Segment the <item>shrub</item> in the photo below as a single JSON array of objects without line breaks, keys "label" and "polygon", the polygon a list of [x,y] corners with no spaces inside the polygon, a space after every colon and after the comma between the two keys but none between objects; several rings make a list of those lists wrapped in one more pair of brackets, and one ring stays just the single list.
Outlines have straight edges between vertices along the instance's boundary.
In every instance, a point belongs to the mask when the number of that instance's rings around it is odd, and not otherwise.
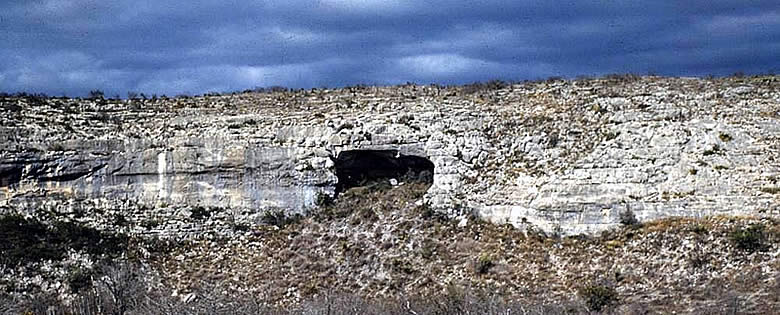
[{"label": "shrub", "polygon": [[146,219],[140,222],[140,226],[146,229],[154,229],[158,227],[163,223],[158,220],[159,219],[149,218],[151,219]]},{"label": "shrub", "polygon": [[407,274],[413,274],[415,271],[413,264],[407,260],[402,258],[395,258],[391,260],[390,264],[393,269],[402,273]]},{"label": "shrub", "polygon": [[122,227],[126,226],[130,223],[129,222],[125,216],[123,214],[119,213],[114,215],[114,225],[116,225]]},{"label": "shrub", "polygon": [[91,90],[89,93],[89,98],[92,99],[103,99],[104,97],[104,92],[98,89],[94,90]]},{"label": "shrub", "polygon": [[82,289],[91,287],[92,283],[92,271],[88,269],[75,267],[69,271],[67,278],[67,282],[69,286],[72,293],[79,293]]},{"label": "shrub", "polygon": [[366,207],[362,207],[356,211],[355,215],[353,215],[351,222],[353,224],[360,224],[364,222],[370,223],[378,220],[379,218],[375,211],[371,209]]},{"label": "shrub", "polygon": [[425,241],[427,242],[423,243],[421,247],[419,252],[421,257],[425,259],[430,259],[434,258],[436,252],[438,247],[436,243],[432,241]]},{"label": "shrub", "polygon": [[596,312],[600,312],[606,308],[617,303],[618,299],[618,295],[616,291],[612,286],[600,284],[589,284],[579,290],[579,294],[586,304],[589,310]]},{"label": "shrub", "polygon": [[477,274],[486,274],[495,264],[491,255],[487,254],[482,254],[475,260],[474,265],[474,269]]},{"label": "shrub", "polygon": [[334,200],[332,196],[328,194],[323,192],[319,192],[316,196],[315,205],[318,207],[322,207],[331,206],[334,202]]},{"label": "shrub", "polygon": [[179,240],[166,239],[158,238],[140,238],[133,241],[138,243],[133,246],[144,248],[152,257],[158,256],[162,256],[166,255],[175,250],[188,246],[190,242]]},{"label": "shrub", "polygon": [[251,228],[252,227],[248,224],[244,223],[236,223],[232,225],[234,231],[239,232],[246,232],[250,230]]},{"label": "shrub", "polygon": [[700,248],[697,248],[689,253],[688,262],[690,266],[694,269],[701,269],[708,264],[711,260],[711,256],[709,253],[705,252]]},{"label": "shrub", "polygon": [[620,223],[627,226],[634,227],[639,226],[640,224],[634,213],[634,212],[629,209],[625,211],[620,213],[619,215]]},{"label": "shrub", "polygon": [[767,250],[769,246],[766,243],[767,234],[766,236],[765,228],[763,224],[756,224],[746,227],[739,227],[731,231],[729,235],[730,241],[739,249],[751,253],[757,251],[763,251]]},{"label": "shrub", "polygon": [[194,207],[191,211],[190,218],[197,220],[202,220],[207,218],[211,216],[211,212],[207,209],[203,207],[199,206],[198,207]]},{"label": "shrub", "polygon": [[487,92],[491,91],[498,90],[508,87],[510,84],[501,80],[492,80],[487,82],[477,82],[470,84],[464,85],[462,89],[463,93],[468,94],[474,94],[480,92]]},{"label": "shrub", "polygon": [[130,263],[122,262],[116,264],[104,265],[99,269],[100,275],[96,284],[98,293],[104,309],[109,313],[116,314],[124,314],[136,308],[147,290],[147,283],[144,282],[144,275],[140,266],[134,265]]},{"label": "shrub", "polygon": [[281,86],[271,86],[269,87],[256,87],[251,91],[258,93],[271,93],[286,92],[290,90],[291,89]]},{"label": "shrub", "polygon": [[702,235],[705,234],[709,233],[709,229],[706,225],[700,224],[696,224],[691,227],[691,232]]},{"label": "shrub", "polygon": [[424,203],[416,208],[421,218],[427,220],[433,220],[441,222],[445,222],[447,219],[446,215],[442,213],[436,211],[428,202],[424,202]]},{"label": "shrub", "polygon": [[125,251],[128,238],[124,235],[104,232],[72,222],[55,222],[50,227],[35,219],[27,219],[19,215],[13,214],[0,217],[0,257],[3,264],[11,267],[48,260],[61,260],[68,249],[73,249],[97,256],[104,255],[114,256]]},{"label": "shrub", "polygon": [[127,235],[119,233],[114,233],[102,231],[76,223],[70,222],[55,222],[53,226],[53,232],[56,236],[51,241],[57,243],[60,248],[72,248],[78,251],[82,251],[93,256],[101,256],[116,257],[126,251],[129,240]]},{"label": "shrub", "polygon": [[641,76],[634,74],[621,74],[616,73],[612,74],[609,74],[605,76],[604,75],[604,79],[611,83],[615,84],[616,83],[629,83],[639,81],[641,80]]},{"label": "shrub", "polygon": [[276,209],[269,209],[264,212],[261,218],[261,223],[275,226],[279,228],[283,228],[288,225],[293,224],[301,220],[302,216],[299,214],[288,215],[284,210]]},{"label": "shrub", "polygon": [[4,265],[12,266],[23,265],[29,262],[37,262],[45,260],[51,260],[60,259],[63,255],[52,243],[44,241],[48,238],[49,232],[45,225],[35,220],[28,220],[20,215],[14,214],[0,218],[0,254],[2,257]]}]

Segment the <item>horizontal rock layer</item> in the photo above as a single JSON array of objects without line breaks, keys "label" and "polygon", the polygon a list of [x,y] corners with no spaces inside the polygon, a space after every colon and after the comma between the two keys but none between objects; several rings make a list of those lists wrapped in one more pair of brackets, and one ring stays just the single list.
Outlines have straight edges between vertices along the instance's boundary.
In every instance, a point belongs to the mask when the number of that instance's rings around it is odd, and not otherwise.
[{"label": "horizontal rock layer", "polygon": [[318,195],[333,195],[338,182],[335,163],[340,152],[351,150],[388,150],[429,159],[434,165],[434,181],[424,200],[434,208],[455,215],[475,213],[491,221],[563,234],[594,233],[616,225],[631,214],[641,221],[670,216],[741,215],[780,216],[780,93],[778,76],[712,79],[643,77],[624,76],[582,80],[534,82],[482,88],[425,86],[369,87],[146,100],[89,100],[17,97],[0,99],[0,207],[5,211],[75,213],[93,214],[110,209],[116,213],[169,221],[194,207],[227,208],[230,220],[255,220],[267,208],[299,212],[315,207]]}]

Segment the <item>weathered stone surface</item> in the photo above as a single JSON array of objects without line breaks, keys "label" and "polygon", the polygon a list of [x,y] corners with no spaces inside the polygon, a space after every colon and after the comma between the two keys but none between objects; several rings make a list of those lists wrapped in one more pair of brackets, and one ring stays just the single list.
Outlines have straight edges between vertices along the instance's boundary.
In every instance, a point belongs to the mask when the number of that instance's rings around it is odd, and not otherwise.
[{"label": "weathered stone surface", "polygon": [[531,82],[466,95],[461,88],[422,86],[379,87],[131,101],[10,98],[0,100],[0,206],[6,211],[29,211],[45,208],[59,213],[79,209],[92,214],[98,206],[141,218],[159,217],[171,226],[177,216],[186,217],[189,206],[222,208],[232,220],[255,220],[264,209],[280,208],[298,212],[314,207],[318,194],[333,194],[337,181],[334,162],[340,151],[361,149],[398,150],[399,154],[426,157],[435,164],[434,182],[424,199],[434,207],[455,215],[473,211],[492,221],[565,234],[594,233],[618,224],[620,213],[631,210],[640,221],[669,216],[739,215],[780,216],[780,196],[771,189],[780,186],[780,92],[777,76],[704,80],[691,78],[627,77],[570,81]]}]

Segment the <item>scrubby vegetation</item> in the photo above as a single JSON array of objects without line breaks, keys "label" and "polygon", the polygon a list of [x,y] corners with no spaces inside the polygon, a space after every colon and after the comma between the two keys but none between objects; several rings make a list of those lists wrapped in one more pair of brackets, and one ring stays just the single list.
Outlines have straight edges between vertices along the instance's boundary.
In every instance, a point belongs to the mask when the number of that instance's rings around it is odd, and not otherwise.
[{"label": "scrubby vegetation", "polygon": [[281,209],[271,209],[264,212],[261,218],[261,223],[278,227],[279,228],[283,228],[288,225],[298,222],[303,216],[299,214],[289,214],[285,211]]},{"label": "scrubby vegetation", "polygon": [[[184,255],[183,262],[167,258],[161,261],[163,277],[172,285],[197,296],[202,292],[202,277],[219,280],[231,297],[250,291],[255,300],[288,310],[292,307],[301,313],[322,314],[345,307],[359,313],[393,314],[409,312],[394,307],[413,301],[422,301],[413,310],[419,314],[448,314],[489,313],[501,308],[514,312],[563,313],[573,314],[595,312],[609,313],[698,312],[764,312],[780,309],[780,266],[773,255],[777,252],[778,221],[743,218],[715,217],[700,219],[674,218],[640,224],[630,215],[625,215],[625,225],[595,237],[581,236],[560,238],[481,221],[467,216],[468,224],[461,226],[417,201],[427,186],[414,183],[395,186],[374,183],[366,186],[351,188],[313,214],[273,228],[260,227],[243,243],[215,241],[195,243],[194,248],[174,250],[173,256]],[[735,238],[733,231],[756,225],[763,225],[762,251],[749,252],[751,236]],[[742,261],[736,270],[729,267],[736,261]],[[472,293],[465,295],[454,294],[465,290]],[[195,253],[212,253],[207,257]]]},{"label": "scrubby vegetation", "polygon": [[29,219],[17,214],[0,216],[0,264],[5,266],[14,267],[49,260],[58,260],[63,258],[69,250],[80,251],[95,257],[111,257],[120,255],[126,250],[127,236],[104,232],[72,222],[56,222],[49,226],[36,219]]},{"label": "scrubby vegetation", "polygon": [[485,82],[476,82],[469,84],[464,85],[461,90],[465,94],[474,94],[484,92],[488,92],[501,89],[506,87],[512,84],[501,80],[493,80]]},{"label": "scrubby vegetation", "polygon": [[754,224],[746,227],[737,227],[731,232],[729,236],[731,240],[738,249],[748,252],[765,251],[771,246],[768,243],[768,237],[763,224]]},{"label": "scrubby vegetation", "polygon": [[632,227],[637,227],[641,224],[640,223],[633,212],[629,208],[628,210],[621,212],[619,216],[620,222],[621,224]]},{"label": "scrubby vegetation", "polygon": [[482,254],[475,260],[474,267],[476,273],[481,274],[486,274],[495,264],[491,255],[487,254]]},{"label": "scrubby vegetation", "polygon": [[260,218],[268,224],[245,227],[236,238],[207,238],[185,242],[149,237],[126,240],[120,236],[70,223],[44,222],[11,214],[2,218],[3,257],[15,257],[0,268],[15,274],[47,274],[38,263],[68,259],[59,252],[81,251],[94,258],[91,264],[63,263],[62,290],[43,285],[20,286],[8,280],[0,281],[0,313],[125,314],[259,314],[511,314],[661,313],[676,312],[713,313],[769,313],[780,309],[780,265],[776,258],[780,223],[767,219],[715,217],[700,219],[675,218],[639,224],[627,219],[624,226],[593,237],[551,238],[535,232],[482,222],[470,216],[465,227],[418,202],[428,184],[410,182],[395,186],[377,183],[351,188],[310,215],[288,219],[287,215],[270,212]]},{"label": "scrubby vegetation", "polygon": [[104,272],[95,287],[83,292],[67,304],[50,295],[40,294],[24,301],[0,293],[0,314],[186,314],[309,314],[313,315],[340,314],[399,314],[439,315],[462,314],[584,314],[588,312],[586,306],[576,300],[553,304],[529,304],[518,301],[509,301],[497,293],[486,290],[478,290],[449,287],[435,295],[406,294],[378,299],[342,292],[329,292],[295,305],[287,306],[270,306],[262,298],[252,294],[225,294],[224,288],[212,285],[204,285],[203,291],[198,292],[197,298],[188,301],[171,295],[164,288],[152,287],[143,278],[144,274],[137,265],[127,264],[104,266]]},{"label": "scrubby vegetation", "polygon": [[618,302],[618,295],[614,288],[611,286],[603,284],[589,284],[579,290],[579,293],[590,311],[600,312]]},{"label": "scrubby vegetation", "polygon": [[[392,185],[382,179],[343,191],[336,199],[320,196],[319,208],[305,216],[270,210],[258,216],[259,224],[237,226],[235,237],[207,235],[188,241],[141,235],[130,237],[88,227],[73,221],[42,221],[13,214],[0,217],[0,272],[0,314],[228,314],[578,314],[601,313],[633,314],[660,313],[771,313],[780,310],[780,263],[777,259],[780,222],[770,219],[715,217],[697,219],[675,218],[640,223],[630,210],[620,214],[621,226],[597,236],[551,237],[539,232],[483,222],[469,213],[454,220],[432,209],[420,200],[431,183],[410,181]],[[190,223],[212,218],[220,209],[193,209],[187,216]],[[110,221],[130,225],[128,218],[113,216]],[[73,263],[74,252],[88,260]]]}]

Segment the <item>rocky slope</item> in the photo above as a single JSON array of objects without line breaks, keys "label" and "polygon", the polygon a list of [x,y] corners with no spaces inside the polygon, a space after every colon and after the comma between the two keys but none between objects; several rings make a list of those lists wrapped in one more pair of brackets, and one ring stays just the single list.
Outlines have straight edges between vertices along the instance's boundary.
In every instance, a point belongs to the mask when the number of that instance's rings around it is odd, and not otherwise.
[{"label": "rocky slope", "polygon": [[[777,76],[714,79],[612,76],[606,78],[447,87],[432,86],[360,87],[147,100],[89,100],[4,97],[0,102],[0,209],[5,212],[27,212],[31,209],[45,209],[52,213],[92,216],[96,209],[109,214],[96,217],[94,224],[108,226],[118,214],[133,222],[160,221],[157,232],[190,235],[213,230],[227,231],[230,224],[255,224],[267,209],[301,213],[315,207],[318,197],[333,196],[339,183],[338,168],[370,172],[340,159],[343,153],[359,150],[383,150],[387,156],[414,156],[429,160],[433,166],[433,184],[423,199],[435,209],[458,216],[473,213],[494,222],[566,235],[598,232],[617,225],[627,212],[642,221],[672,216],[742,215],[779,216],[780,90]],[[195,208],[219,208],[225,215],[210,226],[194,225],[185,220]]]},{"label": "rocky slope", "polygon": [[[464,225],[415,202],[427,190],[425,184],[406,184],[394,187],[387,184],[353,188],[343,193],[335,203],[326,205],[310,216],[269,220],[270,225],[252,227],[228,237],[209,234],[191,240],[170,242],[147,236],[130,238],[120,256],[112,255],[105,244],[117,244],[115,235],[84,243],[81,237],[67,245],[67,257],[40,259],[25,265],[6,268],[0,275],[0,315],[6,310],[9,314],[61,312],[79,314],[109,313],[121,300],[131,314],[260,314],[443,314],[590,314],[594,311],[612,314],[726,313],[768,314],[780,311],[780,220],[737,217],[671,218],[640,224],[636,222],[603,232],[599,236],[551,237],[537,231],[521,231],[509,225],[497,225],[472,218]],[[15,253],[31,259],[30,254],[45,246],[26,246]],[[3,232],[10,226],[0,225],[0,241],[5,241]],[[47,241],[57,244],[63,239],[49,236]],[[89,245],[98,243],[103,251],[93,251]]]},{"label": "rocky slope", "polygon": [[600,287],[611,290],[623,313],[651,312],[655,313],[688,312],[716,307],[728,296],[739,296],[740,308],[758,310],[780,309],[780,224],[777,220],[722,217],[695,219],[676,218],[625,226],[604,232],[598,237],[554,238],[538,233],[520,231],[509,225],[502,226],[475,220],[463,225],[413,204],[417,187],[411,185],[382,190],[348,192],[344,198],[317,215],[274,228],[266,228],[241,238],[200,240],[175,250],[169,257],[156,260],[164,277],[180,289],[186,298],[195,299],[204,294],[204,278],[220,283],[223,289],[239,294],[249,292],[258,299],[271,303],[296,304],[331,291],[348,292],[364,297],[376,298],[404,294],[431,296],[447,291],[449,286],[464,287],[495,293],[505,300],[519,300],[531,305],[558,304],[579,300],[587,287]]},{"label": "rocky slope", "polygon": [[[284,91],[145,100],[76,99],[0,96],[0,313],[104,312],[124,306],[136,313],[256,313],[292,307],[290,313],[328,313],[334,300],[352,313],[421,314],[533,312],[540,313],[585,313],[596,310],[620,313],[772,313],[780,309],[780,173],[780,79],[776,76],[738,77],[713,79],[612,76],[606,78],[442,87],[436,86],[355,87],[333,90]],[[460,290],[489,293],[478,298]]]}]

